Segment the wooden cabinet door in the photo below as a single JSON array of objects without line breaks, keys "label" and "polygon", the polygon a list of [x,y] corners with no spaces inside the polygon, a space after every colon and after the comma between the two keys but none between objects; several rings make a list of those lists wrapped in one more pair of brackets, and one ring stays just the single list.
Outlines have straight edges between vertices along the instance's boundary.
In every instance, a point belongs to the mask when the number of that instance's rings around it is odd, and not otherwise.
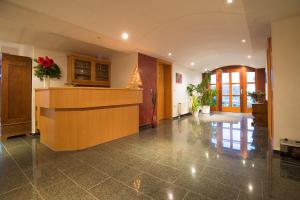
[{"label": "wooden cabinet door", "polygon": [[25,133],[31,132],[31,110],[32,88],[32,62],[31,58],[4,54],[2,56],[2,75],[1,108],[2,106],[1,121],[2,135],[8,134],[10,136]]}]

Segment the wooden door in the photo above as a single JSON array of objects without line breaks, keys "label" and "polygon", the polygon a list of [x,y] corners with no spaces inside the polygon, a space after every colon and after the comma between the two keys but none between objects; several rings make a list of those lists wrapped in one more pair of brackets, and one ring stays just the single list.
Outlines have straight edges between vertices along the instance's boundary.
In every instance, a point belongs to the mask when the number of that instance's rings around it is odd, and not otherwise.
[{"label": "wooden door", "polygon": [[241,74],[240,70],[235,70],[237,71],[223,72],[222,75],[222,88],[221,86],[222,92],[222,111],[229,112],[241,112]]},{"label": "wooden door", "polygon": [[1,134],[4,139],[11,136],[22,134],[26,134],[31,132],[31,109],[32,87],[32,60],[27,57],[16,56],[7,54],[2,54],[2,70],[1,105]]},{"label": "wooden door", "polygon": [[161,64],[159,64],[158,66],[157,77],[158,79],[157,84],[158,82],[157,89],[157,103],[158,107],[157,108],[157,117],[158,121],[164,119],[165,115],[165,98],[164,75],[164,66]]},{"label": "wooden door", "polygon": [[172,65],[161,62],[158,62],[157,69],[157,120],[170,119],[172,118]]}]

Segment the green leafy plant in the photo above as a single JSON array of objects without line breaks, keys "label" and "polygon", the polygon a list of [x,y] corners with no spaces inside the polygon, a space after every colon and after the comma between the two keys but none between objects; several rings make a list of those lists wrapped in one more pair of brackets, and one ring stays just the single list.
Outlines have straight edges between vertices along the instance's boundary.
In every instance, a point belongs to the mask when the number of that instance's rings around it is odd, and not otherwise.
[{"label": "green leafy plant", "polygon": [[265,101],[265,93],[261,91],[257,90],[259,91],[253,92],[249,92],[248,95],[256,102],[260,103],[264,103]]},{"label": "green leafy plant", "polygon": [[192,108],[191,106],[192,112],[197,112],[199,110],[200,106],[200,104],[199,97],[195,96],[192,96]]},{"label": "green leafy plant", "polygon": [[193,96],[193,92],[195,91],[196,86],[192,84],[189,84],[187,87],[187,92],[189,96]]},{"label": "green leafy plant", "polygon": [[34,59],[34,60],[38,65],[34,67],[34,75],[40,79],[41,80],[42,80],[47,76],[50,78],[55,78],[59,79],[61,76],[61,71],[59,67],[56,63],[54,63],[53,59],[50,58],[46,56],[47,57],[38,57],[38,59]]},{"label": "green leafy plant", "polygon": [[201,105],[206,106],[216,106],[216,100],[213,98],[217,96],[217,91],[209,88],[210,78],[210,73],[208,72],[203,75],[203,79],[201,83],[198,86],[197,84],[196,90],[200,95],[200,101]]}]

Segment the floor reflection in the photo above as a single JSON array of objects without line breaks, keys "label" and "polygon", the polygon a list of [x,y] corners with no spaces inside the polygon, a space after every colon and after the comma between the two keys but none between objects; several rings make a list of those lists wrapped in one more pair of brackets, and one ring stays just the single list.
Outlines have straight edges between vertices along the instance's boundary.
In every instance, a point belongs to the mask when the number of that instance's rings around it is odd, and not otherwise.
[{"label": "floor reflection", "polygon": [[228,155],[239,158],[246,159],[252,159],[255,155],[260,154],[260,156],[265,156],[267,149],[268,145],[267,132],[267,128],[261,127],[256,127],[252,126],[253,118],[247,115],[246,117],[242,117],[240,121],[234,122],[205,122],[201,120],[201,117],[196,119],[191,117],[190,121],[190,131],[187,137],[187,142],[191,144],[195,144],[200,139],[203,143],[207,142],[207,145],[219,155]]}]

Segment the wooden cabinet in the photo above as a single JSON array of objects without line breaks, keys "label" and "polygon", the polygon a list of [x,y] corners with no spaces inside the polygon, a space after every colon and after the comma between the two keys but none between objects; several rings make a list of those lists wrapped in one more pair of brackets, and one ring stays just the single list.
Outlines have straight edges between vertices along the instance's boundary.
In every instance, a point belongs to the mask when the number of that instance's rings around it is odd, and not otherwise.
[{"label": "wooden cabinet", "polygon": [[255,125],[259,126],[263,126],[267,127],[268,125],[268,107],[266,102],[264,103],[256,103],[252,104],[252,114],[254,118],[253,123]]},{"label": "wooden cabinet", "polygon": [[68,83],[71,84],[81,86],[95,86],[110,87],[110,69],[111,71],[110,63],[109,61],[99,60],[95,58],[86,56],[73,55],[69,55],[71,56],[68,56]]},{"label": "wooden cabinet", "polygon": [[0,54],[0,60],[1,78],[0,85],[1,101],[0,105],[1,111],[1,124],[0,128],[1,138],[5,140],[9,137],[19,135],[27,134],[31,134],[31,108],[32,86],[32,62],[31,58],[25,57],[6,54]]}]

